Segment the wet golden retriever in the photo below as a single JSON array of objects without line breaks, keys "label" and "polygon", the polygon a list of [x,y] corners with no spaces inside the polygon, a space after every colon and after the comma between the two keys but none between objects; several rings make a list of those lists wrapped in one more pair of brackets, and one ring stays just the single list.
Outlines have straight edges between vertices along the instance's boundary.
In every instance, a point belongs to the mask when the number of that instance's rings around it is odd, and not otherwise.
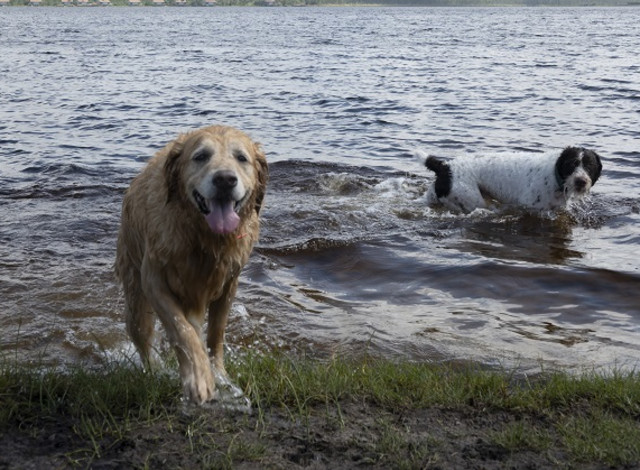
[{"label": "wet golden retriever", "polygon": [[[124,197],[115,268],[125,294],[125,313],[127,330],[145,365],[150,367],[152,342],[156,315],[160,320],[177,355],[185,396],[198,404],[214,399],[215,385],[210,360],[223,373],[223,342],[228,313],[237,288],[239,274],[259,236],[259,215],[268,178],[268,166],[260,146],[239,130],[224,126],[211,126],[180,135],[152,157],[144,169],[132,182]],[[206,347],[200,336],[206,309],[209,315]]]}]

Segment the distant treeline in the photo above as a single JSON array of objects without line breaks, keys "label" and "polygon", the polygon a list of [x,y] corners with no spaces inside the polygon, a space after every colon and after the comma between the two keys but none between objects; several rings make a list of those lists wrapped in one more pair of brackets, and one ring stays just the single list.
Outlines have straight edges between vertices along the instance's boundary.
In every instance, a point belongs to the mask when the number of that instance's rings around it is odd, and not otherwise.
[{"label": "distant treeline", "polygon": [[518,6],[613,6],[640,5],[640,0],[0,0],[0,5],[5,6],[105,6],[244,6],[307,6],[330,5],[371,5],[404,6],[499,6],[503,5]]}]

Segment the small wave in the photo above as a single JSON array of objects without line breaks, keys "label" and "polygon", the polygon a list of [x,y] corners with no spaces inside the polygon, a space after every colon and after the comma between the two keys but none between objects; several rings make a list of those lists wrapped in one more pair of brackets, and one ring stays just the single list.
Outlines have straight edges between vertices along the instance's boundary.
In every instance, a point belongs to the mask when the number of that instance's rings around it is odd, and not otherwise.
[{"label": "small wave", "polygon": [[[57,163],[44,163],[40,165],[36,165],[28,166],[21,171],[26,174],[37,174],[44,175],[48,177],[71,176],[77,175],[88,176],[92,176],[96,177],[102,174],[101,170],[94,166],[84,165],[73,163],[55,162]],[[80,147],[68,145],[62,145],[61,148],[74,149],[91,149],[87,147]]]},{"label": "small wave", "polygon": [[320,188],[324,189],[327,193],[337,195],[351,195],[359,193],[364,190],[369,189],[378,182],[378,179],[364,177],[350,173],[332,173],[334,172],[320,175],[318,182]]},{"label": "small wave", "polygon": [[[330,186],[327,181],[332,178],[328,175],[351,175],[353,179],[350,184],[361,186],[376,184],[383,176],[375,170],[367,167],[353,167],[336,163],[318,161],[316,162],[292,159],[276,162],[270,165],[270,189],[287,192],[297,191],[326,193],[326,189]],[[339,177],[339,179],[347,180],[348,178]],[[360,183],[355,182],[360,179]]]},{"label": "small wave", "polygon": [[102,185],[98,184],[84,185],[76,185],[74,184],[67,187],[43,187],[36,185],[31,186],[28,188],[23,188],[15,189],[10,191],[0,190],[0,196],[9,200],[34,199],[75,199],[91,197],[108,196],[124,192],[122,187],[115,187],[112,185]]},{"label": "small wave", "polygon": [[[4,199],[10,200],[33,199],[59,199],[107,196],[111,197],[122,192],[128,184],[130,176],[126,173],[117,169],[106,170],[104,166],[92,166],[61,162],[43,164],[28,166],[19,170],[21,177],[3,178],[3,186],[0,190],[0,196]],[[104,176],[108,174],[108,179]]]},{"label": "small wave", "polygon": [[305,254],[321,252],[327,250],[345,247],[352,245],[360,240],[351,238],[340,239],[338,238],[314,238],[293,243],[288,242],[278,245],[272,244],[269,246],[262,245],[256,249],[259,252],[266,255],[281,255],[283,256],[295,254]]},{"label": "small wave", "polygon": [[601,94],[601,99],[608,101],[617,101],[621,99],[626,99],[635,101],[640,99],[640,90],[634,88],[621,86],[611,86],[610,84],[616,85],[626,82],[614,80],[605,81],[607,80],[602,80],[606,85],[579,84],[578,87],[582,90]]}]

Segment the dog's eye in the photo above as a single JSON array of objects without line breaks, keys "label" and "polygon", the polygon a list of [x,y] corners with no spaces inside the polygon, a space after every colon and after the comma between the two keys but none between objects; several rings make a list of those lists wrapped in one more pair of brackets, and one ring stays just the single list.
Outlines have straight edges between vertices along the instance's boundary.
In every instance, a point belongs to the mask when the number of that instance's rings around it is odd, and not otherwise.
[{"label": "dog's eye", "polygon": [[247,156],[243,153],[242,152],[238,152],[234,155],[236,159],[236,160],[242,163],[244,163],[248,161],[248,160]]},{"label": "dog's eye", "polygon": [[200,149],[193,154],[192,159],[197,162],[205,162],[209,160],[211,156],[211,153],[205,149]]}]

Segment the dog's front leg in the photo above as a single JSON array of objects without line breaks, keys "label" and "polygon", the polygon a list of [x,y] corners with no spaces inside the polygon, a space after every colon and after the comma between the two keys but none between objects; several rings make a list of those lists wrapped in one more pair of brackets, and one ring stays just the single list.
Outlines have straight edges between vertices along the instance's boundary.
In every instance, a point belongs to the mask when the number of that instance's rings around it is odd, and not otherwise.
[{"label": "dog's front leg", "polygon": [[199,404],[214,399],[215,386],[209,360],[200,336],[200,332],[196,325],[187,320],[186,313],[174,297],[170,294],[170,290],[156,270],[149,269],[143,277],[145,281],[145,290],[150,304],[157,314],[166,331],[169,342],[174,348],[178,359],[181,378],[185,395],[189,399]]},{"label": "dog's front leg", "polygon": [[224,335],[229,312],[236,293],[239,278],[235,276],[227,282],[223,289],[222,295],[217,299],[209,304],[209,308],[207,342],[207,347],[216,368],[221,372],[225,373],[223,354],[224,354]]}]

